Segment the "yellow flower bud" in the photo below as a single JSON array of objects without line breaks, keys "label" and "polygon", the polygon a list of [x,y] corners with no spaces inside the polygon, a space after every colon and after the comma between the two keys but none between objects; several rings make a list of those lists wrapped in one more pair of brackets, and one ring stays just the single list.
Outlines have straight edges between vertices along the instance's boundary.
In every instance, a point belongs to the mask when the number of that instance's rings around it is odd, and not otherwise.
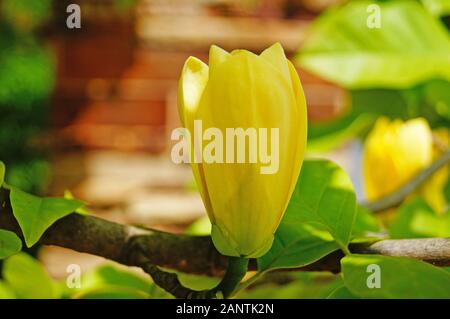
[{"label": "yellow flower bud", "polygon": [[395,191],[418,173],[422,169],[428,166],[432,162],[433,156],[432,132],[426,120],[422,118],[413,119],[405,122],[398,120],[391,121],[383,117],[376,122],[365,143],[363,157],[363,170],[365,189],[368,200],[375,200],[387,195]]},{"label": "yellow flower bud", "polygon": [[[180,78],[178,101],[181,119],[184,125],[192,134],[190,138],[191,159],[214,153],[214,161],[208,160],[198,161],[191,164],[198,187],[212,225],[212,239],[217,249],[224,255],[254,258],[262,255],[269,250],[272,244],[275,232],[281,220],[296,183],[304,156],[307,134],[306,102],[298,75],[294,67],[286,58],[281,45],[277,43],[264,51],[260,56],[244,50],[236,50],[230,53],[216,46],[210,47],[209,66],[194,57],[187,58]],[[253,127],[259,135],[254,140],[250,134],[246,138],[245,161],[228,162],[239,157],[236,143],[228,150],[230,136],[226,133],[229,128],[246,130]],[[227,139],[215,144],[215,153],[211,151],[212,136],[206,134],[209,128],[220,131]],[[278,163],[271,168],[267,162],[267,158],[261,157],[261,146],[270,153],[273,159],[278,157]],[[194,122],[201,120],[204,135],[195,135],[196,128]],[[268,145],[261,145],[261,129],[267,129],[267,136]],[[203,139],[204,144],[208,144],[202,149],[195,148],[196,139]],[[234,150],[234,154],[229,154],[229,150]],[[272,129],[278,129],[277,135]]]}]

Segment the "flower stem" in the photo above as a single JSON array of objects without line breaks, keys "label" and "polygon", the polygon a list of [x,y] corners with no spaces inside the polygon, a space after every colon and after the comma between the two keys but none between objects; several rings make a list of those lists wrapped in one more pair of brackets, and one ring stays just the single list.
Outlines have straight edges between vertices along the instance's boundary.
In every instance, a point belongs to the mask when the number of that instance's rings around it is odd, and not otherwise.
[{"label": "flower stem", "polygon": [[249,260],[248,258],[236,257],[228,257],[228,266],[225,274],[220,283],[213,290],[217,293],[221,292],[224,298],[230,297],[245,275],[247,271]]}]

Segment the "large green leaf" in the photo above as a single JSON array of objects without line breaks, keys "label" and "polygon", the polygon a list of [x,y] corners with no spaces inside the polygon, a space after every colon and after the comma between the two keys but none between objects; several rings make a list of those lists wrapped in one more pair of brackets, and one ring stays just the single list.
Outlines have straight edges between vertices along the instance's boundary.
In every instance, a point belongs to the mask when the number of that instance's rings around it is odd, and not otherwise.
[{"label": "large green leaf", "polygon": [[[372,255],[352,255],[344,257],[341,261],[343,277],[345,285],[351,293],[364,298],[450,298],[450,273],[444,270],[421,261],[402,257],[395,257]],[[373,270],[368,269],[368,265],[375,265],[379,266],[380,276],[380,287],[369,288],[367,284],[368,277],[374,275]]]},{"label": "large green leaf", "polygon": [[420,4],[414,1],[404,1],[378,2],[381,18],[381,28],[368,28],[368,22],[372,17],[373,12],[367,10],[374,1],[353,1],[341,7],[330,10],[315,21],[310,29],[306,40],[297,57],[297,62],[304,68],[324,78],[347,88],[362,88],[375,87],[404,88],[429,79],[439,77],[450,80],[450,45],[449,36],[443,25],[426,11]]},{"label": "large green leaf", "polygon": [[269,252],[258,259],[258,269],[262,272],[279,268],[291,268],[305,266],[325,256],[339,248],[338,244],[333,240],[329,233],[315,229],[313,226],[298,222],[283,222],[279,227],[275,236],[274,242]]},{"label": "large green leaf", "polygon": [[359,299],[359,298],[352,294],[348,289],[348,288],[343,285],[342,285],[331,292],[330,295],[327,296],[327,299]]},{"label": "large green leaf", "polygon": [[6,283],[17,296],[18,298],[33,299],[41,298],[48,299],[58,297],[58,293],[54,283],[44,269],[40,263],[25,253],[19,253],[5,260],[3,268],[3,276]]},{"label": "large green leaf", "polygon": [[327,297],[334,290],[339,286],[342,285],[342,281],[339,276],[324,272],[274,272],[267,275],[266,280],[259,282],[250,289],[241,290],[234,296],[239,299],[318,299]]},{"label": "large green leaf", "polygon": [[15,299],[16,297],[13,290],[3,281],[0,280],[0,299]]},{"label": "large green leaf", "polygon": [[83,206],[85,204],[80,201],[61,198],[43,198],[28,194],[16,188],[11,188],[10,197],[13,213],[19,224],[22,230],[26,244],[29,248],[36,243],[47,229],[55,222],[59,219],[73,212]]},{"label": "large green leaf", "polygon": [[401,206],[396,215],[389,228],[389,233],[392,238],[409,238],[432,237],[450,237],[450,214],[437,215],[425,201],[421,198],[417,197]]},{"label": "large green leaf", "polygon": [[349,242],[356,214],[356,197],[351,180],[344,170],[334,163],[327,160],[317,159],[319,160],[306,160],[303,165],[297,184],[291,198],[283,219],[281,224],[294,224],[313,223],[326,229],[341,248],[345,248]]},{"label": "large green leaf", "polygon": [[325,160],[306,160],[303,164],[301,172],[294,191],[284,216],[275,234],[275,238],[272,246],[268,253],[258,259],[258,268],[262,272],[278,268],[290,268],[304,266],[311,263],[340,248],[345,250],[350,238],[356,211],[356,197],[349,177],[342,169],[332,162]]},{"label": "large green leaf", "polygon": [[423,97],[424,104],[428,105],[435,110],[435,111],[439,116],[444,118],[450,121],[450,82],[441,80],[435,80],[427,82],[423,86],[423,91],[424,99]]},{"label": "large green leaf", "polygon": [[21,250],[22,246],[22,243],[19,237],[14,233],[6,230],[0,229],[0,259],[3,259],[17,253]]},{"label": "large green leaf", "polygon": [[325,152],[337,147],[364,133],[369,130],[376,118],[374,115],[365,113],[364,114],[353,112],[348,112],[350,113],[334,121],[323,123],[310,123],[308,129],[308,141],[307,148],[308,152]]}]

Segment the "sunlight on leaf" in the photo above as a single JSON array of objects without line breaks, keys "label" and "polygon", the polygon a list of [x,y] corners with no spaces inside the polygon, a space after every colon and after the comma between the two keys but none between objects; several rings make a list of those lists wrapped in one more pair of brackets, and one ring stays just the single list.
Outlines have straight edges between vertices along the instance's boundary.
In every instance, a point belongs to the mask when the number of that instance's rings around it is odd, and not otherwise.
[{"label": "sunlight on leaf", "polygon": [[298,55],[297,60],[302,67],[328,80],[347,88],[367,88],[371,87],[404,88],[435,77],[441,77],[450,81],[450,61],[449,57],[450,45],[448,34],[443,25],[426,11],[419,3],[412,1],[393,1],[377,3],[382,17],[380,28],[368,28],[367,23],[368,16],[367,9],[372,1],[355,1],[328,11],[316,20],[309,31],[305,42]]},{"label": "sunlight on leaf", "polygon": [[73,212],[83,206],[85,204],[80,201],[61,198],[43,198],[28,194],[12,186],[10,196],[13,213],[17,220],[22,230],[27,246],[30,247],[36,243],[47,229],[55,222],[59,219]]},{"label": "sunlight on leaf", "polygon": [[[401,257],[395,257],[372,255],[353,255],[344,257],[341,261],[344,282],[346,287],[354,294],[366,298],[450,298],[450,273],[440,268],[431,265],[422,261]],[[369,288],[368,282],[375,273],[368,271],[368,265],[375,265],[379,266],[379,288]]]}]

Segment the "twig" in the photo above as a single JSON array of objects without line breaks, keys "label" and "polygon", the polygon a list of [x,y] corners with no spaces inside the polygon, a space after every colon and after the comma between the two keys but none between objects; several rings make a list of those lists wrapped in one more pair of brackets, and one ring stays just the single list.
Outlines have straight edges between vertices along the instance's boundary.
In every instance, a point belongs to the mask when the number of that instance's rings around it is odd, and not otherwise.
[{"label": "twig", "polygon": [[413,178],[393,193],[372,202],[361,203],[361,205],[367,208],[373,212],[379,212],[389,208],[395,207],[401,203],[406,197],[414,191],[421,185],[438,170],[443,167],[450,162],[450,151],[447,151],[438,159],[429,166],[420,172]]}]

